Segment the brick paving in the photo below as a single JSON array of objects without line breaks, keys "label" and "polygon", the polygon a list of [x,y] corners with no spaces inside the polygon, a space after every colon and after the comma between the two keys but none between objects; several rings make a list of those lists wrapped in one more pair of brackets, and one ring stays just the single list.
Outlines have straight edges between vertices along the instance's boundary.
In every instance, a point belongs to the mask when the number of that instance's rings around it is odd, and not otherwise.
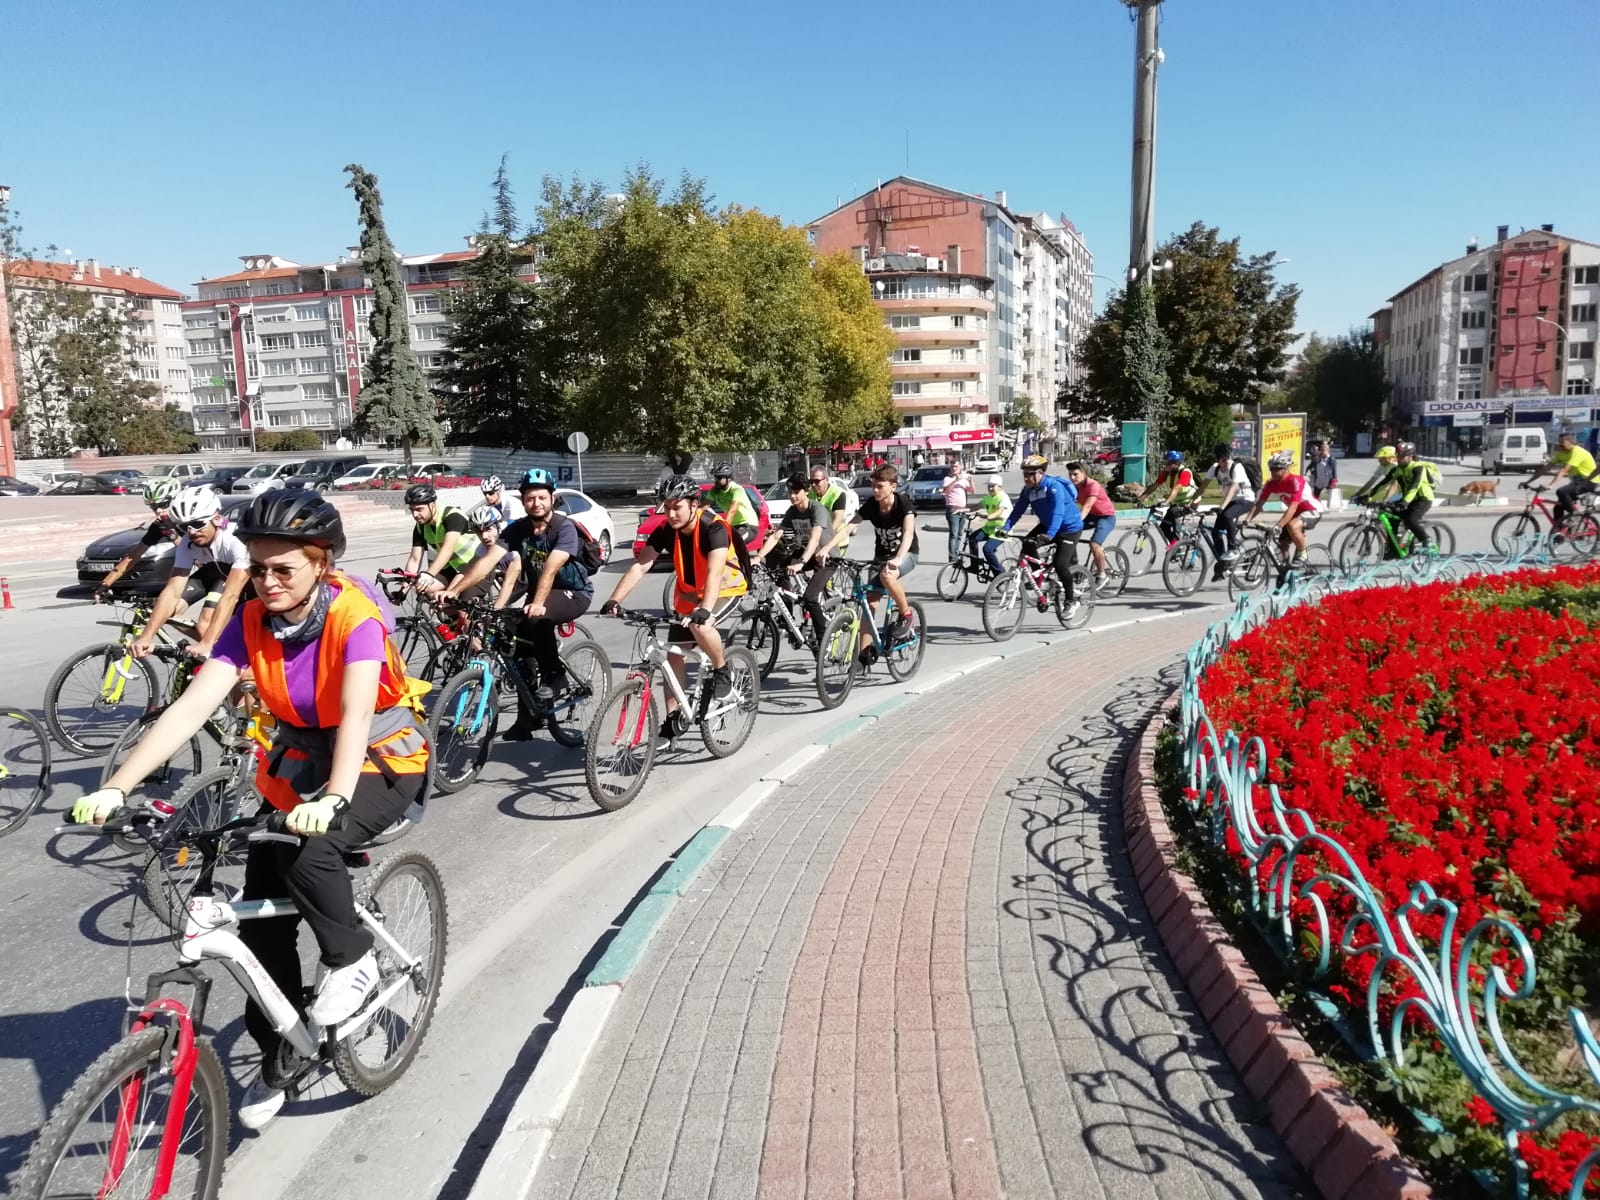
[{"label": "brick paving", "polygon": [[1232,1071],[1172,976],[1136,888],[1123,839],[1117,777],[1136,725],[1165,686],[1160,681],[1208,619],[1199,615],[1071,640],[952,683],[838,746],[780,789],[711,859],[636,968],[566,1111],[534,1190],[538,1198],[957,1197],[1291,1197],[1312,1194],[1261,1112],[1252,1112]]}]

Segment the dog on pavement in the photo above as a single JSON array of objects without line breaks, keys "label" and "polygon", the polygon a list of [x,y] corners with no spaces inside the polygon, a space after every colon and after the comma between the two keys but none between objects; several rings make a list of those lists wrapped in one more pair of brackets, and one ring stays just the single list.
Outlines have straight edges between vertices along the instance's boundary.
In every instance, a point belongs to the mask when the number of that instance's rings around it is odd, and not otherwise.
[{"label": "dog on pavement", "polygon": [[1486,498],[1491,498],[1496,496],[1499,479],[1484,479],[1467,482],[1460,490],[1460,495],[1473,497],[1475,505],[1481,505]]}]

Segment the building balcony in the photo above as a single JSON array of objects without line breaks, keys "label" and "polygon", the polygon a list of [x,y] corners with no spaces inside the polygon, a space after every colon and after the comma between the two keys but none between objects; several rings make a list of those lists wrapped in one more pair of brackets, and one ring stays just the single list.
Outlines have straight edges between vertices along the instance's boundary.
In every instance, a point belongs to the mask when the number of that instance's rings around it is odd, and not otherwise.
[{"label": "building balcony", "polygon": [[988,315],[994,312],[994,301],[980,295],[945,291],[931,291],[913,296],[887,296],[874,300],[880,310],[886,313],[947,313]]},{"label": "building balcony", "polygon": [[989,407],[987,396],[980,393],[970,393],[926,396],[893,396],[893,404],[897,411],[924,413],[935,411],[948,411],[952,412],[973,411],[987,412]]},{"label": "building balcony", "polygon": [[892,329],[897,345],[904,347],[969,347],[983,344],[987,336],[987,330],[961,328],[957,329]]},{"label": "building balcony", "polygon": [[892,378],[899,379],[934,380],[943,379],[955,379],[972,380],[984,373],[985,364],[981,362],[892,362],[890,363]]}]

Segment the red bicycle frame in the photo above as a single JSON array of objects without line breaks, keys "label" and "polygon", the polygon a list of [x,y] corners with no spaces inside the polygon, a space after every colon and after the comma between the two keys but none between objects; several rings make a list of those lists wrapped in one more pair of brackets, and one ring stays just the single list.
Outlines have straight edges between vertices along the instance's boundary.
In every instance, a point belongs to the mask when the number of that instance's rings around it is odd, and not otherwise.
[{"label": "red bicycle frame", "polygon": [[[131,1024],[129,1034],[142,1033],[162,1012],[175,1022],[176,1049],[172,1059],[173,1090],[151,1187],[150,1200],[159,1200],[167,1195],[183,1129],[183,1118],[198,1056],[191,1017],[186,1006],[174,998],[162,997],[147,1003]],[[122,1087],[117,1118],[108,1151],[109,1162],[98,1196],[104,1198],[115,1193],[126,1165],[130,1138],[137,1116],[143,1085],[143,1074],[130,1078]]]}]

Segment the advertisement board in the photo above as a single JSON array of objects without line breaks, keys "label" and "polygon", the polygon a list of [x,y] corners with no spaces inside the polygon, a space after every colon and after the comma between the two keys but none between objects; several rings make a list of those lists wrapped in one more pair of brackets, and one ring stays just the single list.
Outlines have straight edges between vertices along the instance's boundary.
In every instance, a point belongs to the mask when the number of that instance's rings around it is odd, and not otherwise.
[{"label": "advertisement board", "polygon": [[1267,462],[1273,455],[1287,451],[1292,455],[1293,468],[1297,473],[1305,455],[1306,414],[1274,414],[1260,417],[1261,438],[1259,461],[1264,479],[1267,474]]}]

